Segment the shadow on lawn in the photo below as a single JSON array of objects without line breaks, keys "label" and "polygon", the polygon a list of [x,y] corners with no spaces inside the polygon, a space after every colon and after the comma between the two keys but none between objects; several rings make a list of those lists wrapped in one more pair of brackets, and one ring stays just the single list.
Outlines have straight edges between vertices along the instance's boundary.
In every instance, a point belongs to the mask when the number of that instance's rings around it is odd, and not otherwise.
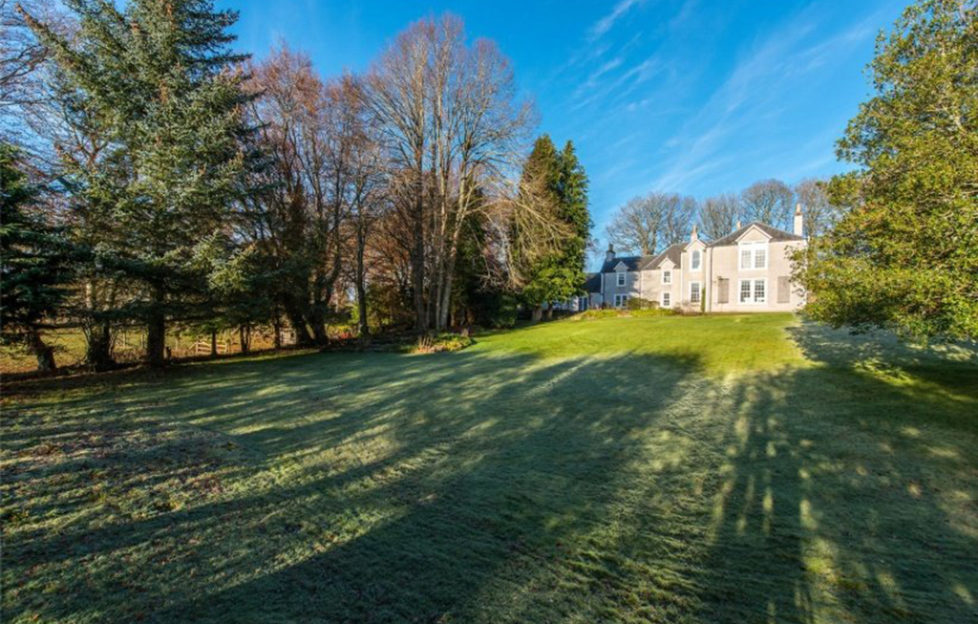
[{"label": "shadow on lawn", "polygon": [[[432,620],[458,611],[496,578],[529,579],[535,566],[561,554],[561,540],[603,522],[619,491],[618,472],[641,451],[642,437],[696,366],[694,360],[635,357],[540,364],[527,357],[479,357],[459,354],[424,358],[370,355],[347,358],[341,371],[331,370],[332,358],[322,357],[320,366],[285,366],[270,374],[258,365],[236,364],[130,398],[105,398],[136,429],[168,414],[202,427],[226,433],[247,460],[230,462],[219,470],[225,482],[247,483],[249,490],[144,519],[74,524],[55,534],[32,533],[29,544],[16,544],[14,558],[86,566],[86,594],[104,597],[100,612],[86,610],[87,598],[73,592],[49,596],[40,612],[50,618],[121,614],[163,621],[254,621],[312,619],[349,621]],[[86,417],[69,413],[65,420],[44,433],[67,438]],[[30,514],[73,513],[82,502],[75,497],[56,509],[49,503],[30,510]],[[60,482],[68,477],[49,466],[21,477]],[[67,472],[91,466],[88,459],[63,462]],[[651,376],[661,384],[654,393],[638,382]],[[175,446],[152,449],[152,456],[172,454]],[[600,409],[592,410],[594,395],[605,396]],[[130,569],[132,560],[144,560],[144,569]],[[127,461],[141,462],[138,449]],[[316,455],[328,451],[329,463]]]},{"label": "shadow on lawn", "polygon": [[[978,489],[978,390],[975,365],[967,352],[946,356],[858,338],[855,344],[822,327],[804,326],[793,333],[808,358],[831,366],[758,375],[734,385],[731,395],[711,406],[715,410],[731,409],[729,429],[719,444],[728,450],[710,529],[711,550],[698,585],[702,587],[700,616],[707,622],[800,622],[827,621],[876,622],[960,622],[978,618],[978,518],[973,507],[948,504],[962,495],[973,500]],[[891,367],[907,366],[900,376],[858,370],[867,360],[884,361]],[[911,381],[931,384],[924,393]]]},{"label": "shadow on lawn", "polygon": [[[219,480],[217,493],[188,500],[185,507],[140,518],[82,518],[53,532],[22,533],[8,540],[6,557],[27,577],[38,564],[63,570],[65,590],[4,606],[12,620],[35,610],[45,619],[241,622],[656,621],[958,621],[977,614],[978,574],[974,518],[948,517],[949,497],[978,493],[975,425],[954,414],[975,413],[978,394],[956,384],[943,396],[925,396],[882,379],[834,367],[795,369],[715,381],[702,376],[695,358],[644,356],[540,362],[528,357],[460,353],[417,358],[383,354],[296,357],[280,362],[227,362],[128,396],[105,395],[100,406],[106,427],[160,434],[128,454],[33,465],[17,476],[23,484],[58,487],[80,471],[148,464],[148,473],[119,470],[119,492],[151,482],[179,486],[204,476]],[[46,438],[70,441],[91,419],[91,400],[63,404],[64,417],[38,426]],[[81,513],[86,501],[67,496],[31,502],[30,515]],[[15,449],[28,449],[39,434],[28,427],[5,435]],[[928,427],[934,413],[948,414],[956,428]],[[163,425],[175,420],[194,441]]]}]

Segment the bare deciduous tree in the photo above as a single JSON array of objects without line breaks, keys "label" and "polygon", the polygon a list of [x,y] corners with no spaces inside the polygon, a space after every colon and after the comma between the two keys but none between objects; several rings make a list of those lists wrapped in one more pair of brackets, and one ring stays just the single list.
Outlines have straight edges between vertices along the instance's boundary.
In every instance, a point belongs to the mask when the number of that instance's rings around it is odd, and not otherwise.
[{"label": "bare deciduous tree", "polygon": [[457,250],[464,223],[472,212],[493,205],[479,196],[497,180],[508,175],[531,117],[529,104],[516,102],[516,89],[509,63],[492,41],[480,40],[466,46],[462,21],[448,14],[436,20],[428,19],[414,23],[394,41],[371,71],[368,80],[367,100],[380,123],[391,162],[412,184],[394,186],[406,195],[396,198],[394,204],[404,211],[409,232],[416,331],[423,332],[431,325],[440,330],[447,326]]},{"label": "bare deciduous tree", "polygon": [[654,192],[641,197],[635,197],[620,208],[606,230],[610,241],[626,251],[636,251],[644,255],[653,255],[668,246],[683,241],[688,236],[696,211],[696,200],[691,197],[684,197],[677,194],[658,193]]},{"label": "bare deciduous tree", "polygon": [[801,181],[795,187],[795,192],[798,201],[801,205],[804,218],[805,235],[816,238],[824,234],[831,229],[841,214],[841,209],[830,202],[827,192],[827,181],[809,178]]},{"label": "bare deciduous tree", "polygon": [[746,221],[758,221],[782,229],[790,229],[794,195],[791,189],[781,181],[774,179],[769,179],[756,182],[743,191],[741,195],[743,215]]},{"label": "bare deciduous tree", "polygon": [[723,194],[706,199],[701,203],[699,211],[699,223],[701,233],[707,237],[714,240],[731,233],[739,221],[742,212],[740,200],[735,194]]}]

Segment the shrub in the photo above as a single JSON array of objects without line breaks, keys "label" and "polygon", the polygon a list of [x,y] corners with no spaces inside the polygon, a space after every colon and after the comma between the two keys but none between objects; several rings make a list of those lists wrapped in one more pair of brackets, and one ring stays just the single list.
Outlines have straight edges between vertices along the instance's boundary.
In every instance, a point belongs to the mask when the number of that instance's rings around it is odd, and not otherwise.
[{"label": "shrub", "polygon": [[653,301],[637,297],[627,299],[626,306],[628,310],[637,310],[658,309],[660,304],[656,301]]},{"label": "shrub", "polygon": [[451,333],[441,333],[441,334],[425,336],[419,339],[410,351],[411,353],[422,354],[459,351],[473,344],[472,338],[466,335]]}]

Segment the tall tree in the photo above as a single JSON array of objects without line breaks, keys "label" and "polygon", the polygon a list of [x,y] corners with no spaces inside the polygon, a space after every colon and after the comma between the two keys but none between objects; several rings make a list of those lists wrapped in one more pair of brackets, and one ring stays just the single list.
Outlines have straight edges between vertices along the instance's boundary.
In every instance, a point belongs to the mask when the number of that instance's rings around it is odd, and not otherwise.
[{"label": "tall tree", "polygon": [[870,67],[875,95],[861,106],[838,144],[838,156],[859,166],[856,171],[833,178],[829,194],[834,204],[852,206],[817,249],[801,259],[800,278],[813,295],[808,308],[815,317],[835,324],[894,327],[916,337],[978,338],[978,70],[978,7],[973,0],[921,0],[906,9],[889,35],[880,35]]},{"label": "tall tree", "polygon": [[801,181],[796,185],[794,190],[796,197],[802,208],[803,220],[806,235],[813,238],[821,237],[831,229],[840,216],[841,209],[829,200],[827,181],[809,178]]},{"label": "tall tree", "polygon": [[645,196],[632,198],[617,211],[607,229],[607,235],[610,242],[618,247],[620,251],[636,251],[643,255],[652,255],[660,248],[659,238],[665,218],[666,207],[665,196],[653,193]]},{"label": "tall tree", "polygon": [[53,348],[45,343],[42,336],[44,323],[54,320],[66,294],[66,288],[70,275],[70,248],[61,232],[49,224],[37,204],[38,189],[28,183],[17,150],[8,144],[0,144],[0,278],[3,284],[3,294],[0,300],[0,336],[3,342],[21,345],[37,358],[38,370],[49,371],[56,368]]},{"label": "tall tree", "polygon": [[393,203],[406,214],[404,220],[408,225],[417,331],[424,332],[431,324],[438,330],[447,327],[458,246],[468,215],[494,205],[481,200],[481,192],[497,187],[510,171],[530,119],[530,105],[515,98],[517,93],[511,66],[492,41],[482,40],[467,45],[461,20],[448,14],[438,19],[420,20],[399,36],[374,67],[368,79],[368,100],[384,131],[384,142],[399,177],[409,182],[393,187],[400,192]]},{"label": "tall tree", "polygon": [[746,221],[758,221],[782,229],[790,229],[793,203],[794,196],[790,188],[783,182],[773,179],[756,182],[743,191],[741,195],[742,212]]},{"label": "tall tree", "polygon": [[[544,224],[534,224],[530,227],[521,226],[544,241],[536,241],[535,248],[522,247],[522,256],[517,263],[525,277],[521,290],[524,301],[534,308],[534,319],[539,319],[546,303],[566,300],[579,293],[584,281],[584,266],[591,223],[587,203],[587,178],[570,141],[558,152],[547,134],[538,138],[524,166],[523,175],[524,203],[537,205],[539,212],[547,214],[563,234],[554,245],[547,245],[548,239],[553,231]],[[525,233],[516,233],[517,238]]]},{"label": "tall tree", "polygon": [[637,251],[643,255],[652,255],[673,244],[683,241],[688,236],[697,207],[695,198],[666,193],[653,192],[646,195],[633,198],[618,210],[607,230],[609,240],[624,251]]},{"label": "tall tree", "polygon": [[64,3],[79,18],[80,34],[71,40],[29,15],[26,20],[50,52],[69,83],[84,98],[86,107],[110,139],[114,158],[131,171],[122,188],[111,189],[115,221],[127,234],[114,251],[128,262],[128,271],[143,283],[145,295],[139,307],[147,329],[147,360],[154,365],[163,364],[167,320],[183,310],[186,296],[201,279],[188,272],[194,244],[224,227],[232,204],[240,198],[246,157],[238,147],[247,132],[240,114],[243,101],[240,73],[233,69],[247,57],[230,52],[232,37],[227,31],[237,18],[235,12],[214,10],[211,0],[131,0],[121,11],[114,4],[69,0]]},{"label": "tall tree", "polygon": [[705,199],[699,209],[699,220],[700,232],[708,238],[715,240],[731,233],[740,221],[742,210],[740,199],[737,195],[729,194],[723,194]]}]

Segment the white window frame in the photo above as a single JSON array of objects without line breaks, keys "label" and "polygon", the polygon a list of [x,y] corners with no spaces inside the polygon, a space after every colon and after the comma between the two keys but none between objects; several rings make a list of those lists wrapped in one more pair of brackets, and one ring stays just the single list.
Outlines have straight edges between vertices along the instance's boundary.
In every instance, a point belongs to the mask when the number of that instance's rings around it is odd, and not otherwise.
[{"label": "white window frame", "polygon": [[[738,304],[749,305],[757,305],[766,304],[769,298],[768,281],[766,278],[744,278],[738,280],[737,298]],[[756,295],[758,282],[763,284],[764,296],[762,299],[757,299]],[[750,295],[746,300],[742,299],[743,284],[748,282]]]},{"label": "white window frame", "polygon": [[[690,281],[690,296],[689,300],[691,304],[699,304],[701,300],[702,294],[702,283],[698,281]],[[693,295],[694,291],[696,294],[696,300],[693,299]]]},{"label": "white window frame", "polygon": [[626,286],[626,275],[627,275],[626,271],[616,271],[616,283],[617,287],[622,287]]},{"label": "white window frame", "polygon": [[671,308],[671,292],[662,292],[660,300],[661,301],[660,306],[664,308]]},{"label": "white window frame", "polygon": [[661,283],[665,285],[670,285],[672,282],[672,269],[663,269],[661,275]]},{"label": "white window frame", "polygon": [[629,298],[629,294],[623,294],[619,293],[614,295],[615,308],[618,309],[624,308]]},{"label": "white window frame", "polygon": [[702,254],[701,250],[696,249],[691,252],[690,271],[702,271]]},{"label": "white window frame", "polygon": [[[768,268],[770,255],[769,250],[769,243],[765,241],[755,241],[757,242],[740,243],[738,247],[738,262],[740,270],[762,270]],[[763,265],[758,266],[757,258],[759,251],[763,251],[764,257],[764,261]],[[750,259],[749,266],[744,264],[743,252],[748,250]]]}]

